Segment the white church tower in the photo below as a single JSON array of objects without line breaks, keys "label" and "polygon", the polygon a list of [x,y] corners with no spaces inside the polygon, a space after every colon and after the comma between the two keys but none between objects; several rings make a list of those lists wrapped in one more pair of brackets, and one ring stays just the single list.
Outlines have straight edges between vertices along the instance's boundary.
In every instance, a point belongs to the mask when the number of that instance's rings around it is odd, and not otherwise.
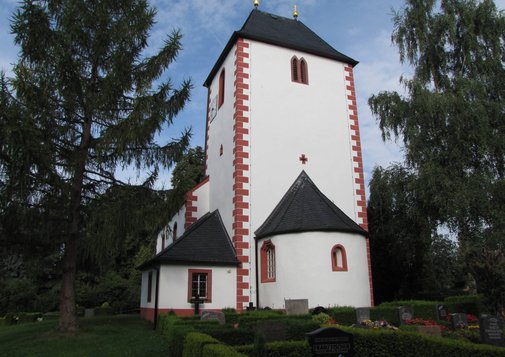
[{"label": "white church tower", "polygon": [[[172,269],[213,271],[224,267],[233,273],[224,274],[226,297],[225,301],[210,300],[202,306],[209,310],[233,307],[240,311],[251,305],[257,307],[284,308],[284,299],[309,299],[309,306],[372,306],[373,300],[363,169],[353,72],[356,61],[337,51],[299,21],[274,15],[254,9],[240,30],[234,32],[203,85],[208,88],[208,101],[206,139],[206,179],[187,195],[187,203],[166,227],[171,234],[160,234],[157,257],[143,265],[144,274],[141,306],[146,317],[150,316],[147,292],[156,285],[157,297],[156,313],[167,310],[184,313],[191,309],[190,298],[194,295],[216,295],[209,290],[215,288],[216,278],[187,274],[187,280],[164,277],[162,272]],[[225,237],[230,240],[235,260],[217,254],[183,259],[172,252],[183,244],[194,247],[203,240],[193,238],[198,227],[211,243],[217,234],[199,221],[208,219],[209,212],[219,217]],[[163,297],[164,289],[173,290],[174,284],[183,284],[187,295],[178,302]],[[148,273],[159,275],[159,285],[148,284]],[[200,279],[205,279],[204,288],[199,288]],[[230,295],[234,303],[230,307]]]}]

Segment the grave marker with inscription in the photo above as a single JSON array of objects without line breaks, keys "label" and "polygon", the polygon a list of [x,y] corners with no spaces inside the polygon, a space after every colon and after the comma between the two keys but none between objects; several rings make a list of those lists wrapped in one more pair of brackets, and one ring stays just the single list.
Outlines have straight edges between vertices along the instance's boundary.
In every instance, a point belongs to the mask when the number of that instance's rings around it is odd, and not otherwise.
[{"label": "grave marker with inscription", "polygon": [[482,314],[479,319],[481,342],[501,347],[505,347],[504,325],[502,320],[495,316]]},{"label": "grave marker with inscription", "polygon": [[366,320],[370,320],[370,308],[364,307],[362,308],[357,308],[355,309],[356,315],[356,319],[358,324]]},{"label": "grave marker with inscription", "polygon": [[402,306],[398,308],[400,324],[402,325],[405,324],[407,320],[412,320],[414,316],[414,311],[412,306]]},{"label": "grave marker with inscription", "polygon": [[446,320],[448,316],[448,311],[446,306],[444,305],[437,305],[436,307],[437,319],[440,320]]},{"label": "grave marker with inscription", "polygon": [[452,313],[454,314],[450,314],[452,323],[452,327],[455,329],[459,328],[463,328],[468,327],[467,317],[465,313]]},{"label": "grave marker with inscription", "polygon": [[331,327],[324,328],[321,328],[305,334],[311,348],[313,356],[326,356],[345,357],[353,355],[353,334]]},{"label": "grave marker with inscription", "polygon": [[308,303],[308,299],[289,299],[291,300],[286,299],[285,302],[286,315],[299,315],[308,314],[309,312]]},{"label": "grave marker with inscription", "polygon": [[204,311],[202,314],[200,319],[203,321],[216,320],[222,325],[226,323],[226,321],[224,313],[219,311]]}]

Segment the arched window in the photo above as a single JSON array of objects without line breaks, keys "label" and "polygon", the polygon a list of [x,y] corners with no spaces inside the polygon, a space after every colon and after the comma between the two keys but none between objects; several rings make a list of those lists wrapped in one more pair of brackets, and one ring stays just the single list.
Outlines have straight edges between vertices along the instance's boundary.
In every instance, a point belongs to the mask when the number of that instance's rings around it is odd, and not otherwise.
[{"label": "arched window", "polygon": [[165,245],[166,235],[164,231],[163,230],[161,237],[161,242],[162,244],[161,249],[162,251],[165,247]]},{"label": "arched window", "polygon": [[308,84],[308,68],[307,63],[304,58],[299,59],[295,56],[294,55],[291,59],[291,73],[292,81],[295,82],[304,84]]},{"label": "arched window", "polygon": [[260,256],[261,262],[261,283],[272,282],[276,282],[276,266],[275,247],[271,241],[272,240],[268,240],[263,243],[261,250]]},{"label": "arched window", "polygon": [[291,60],[291,68],[292,80],[293,82],[297,82],[299,81],[298,68],[298,60],[296,56],[293,56]]},{"label": "arched window", "polygon": [[225,71],[224,68],[221,72],[219,79],[219,91],[218,108],[220,108],[224,102],[225,96]]},{"label": "arched window", "polygon": [[173,242],[174,240],[174,243],[177,238],[177,222],[175,222],[173,228]]},{"label": "arched window", "polygon": [[304,84],[308,84],[308,79],[307,66],[306,61],[302,58],[299,63],[300,65],[300,82]]},{"label": "arched window", "polygon": [[332,248],[331,253],[332,271],[348,271],[347,260],[345,248],[342,245],[338,244]]},{"label": "arched window", "polygon": [[220,148],[220,150],[219,155],[222,156],[223,154],[223,146],[221,143]]}]

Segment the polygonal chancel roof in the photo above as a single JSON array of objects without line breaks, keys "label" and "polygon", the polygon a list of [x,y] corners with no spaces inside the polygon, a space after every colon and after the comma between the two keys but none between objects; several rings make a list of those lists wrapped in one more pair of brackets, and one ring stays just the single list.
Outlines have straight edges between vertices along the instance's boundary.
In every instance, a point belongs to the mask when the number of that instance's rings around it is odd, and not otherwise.
[{"label": "polygonal chancel roof", "polygon": [[253,9],[246,21],[240,30],[234,32],[203,85],[208,86],[219,69],[227,55],[238,38],[245,38],[262,42],[282,47],[301,51],[323,57],[332,59],[355,66],[358,62],[336,50],[300,21],[275,15],[255,9]]},{"label": "polygonal chancel roof", "polygon": [[143,269],[149,266],[161,264],[166,264],[199,263],[213,265],[239,265],[235,252],[228,234],[224,226],[218,210],[213,212],[206,214],[188,228],[182,236],[173,243],[160,252],[156,257],[141,265],[138,269]]},{"label": "polygonal chancel roof", "polygon": [[367,232],[351,219],[320,191],[306,173],[303,170],[294,183],[262,225],[255,233],[257,239],[258,238],[280,234],[313,231],[330,231],[356,233],[367,236]]}]

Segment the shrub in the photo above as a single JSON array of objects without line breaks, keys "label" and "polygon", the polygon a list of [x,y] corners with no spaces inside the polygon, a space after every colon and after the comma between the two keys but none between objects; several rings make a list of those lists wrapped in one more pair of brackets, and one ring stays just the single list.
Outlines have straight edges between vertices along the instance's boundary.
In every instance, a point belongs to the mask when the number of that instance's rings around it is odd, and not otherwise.
[{"label": "shrub", "polygon": [[391,306],[383,306],[381,305],[376,307],[370,311],[371,320],[384,320],[393,325],[399,326],[400,324],[398,309],[397,307]]},{"label": "shrub", "polygon": [[[312,355],[311,349],[306,341],[276,341],[276,342],[265,343],[265,352],[264,356],[269,357],[282,357],[286,356],[295,357],[311,357]],[[254,345],[235,346],[236,350],[245,354],[251,357],[257,357],[254,353]]]},{"label": "shrub", "polygon": [[318,314],[312,316],[312,320],[320,324],[327,324],[330,322],[331,318],[328,314],[322,312]]},{"label": "shrub", "polygon": [[482,295],[463,295],[461,296],[454,296],[446,298],[444,302],[448,309],[451,313],[455,313],[459,312],[463,313],[472,314],[478,316],[480,312],[486,312],[482,299]]},{"label": "shrub", "polygon": [[201,357],[203,350],[204,346],[208,344],[216,344],[220,342],[212,337],[208,335],[201,333],[196,332],[192,332],[187,334],[184,340],[183,352],[182,357]]},{"label": "shrub", "polygon": [[241,353],[229,346],[220,344],[208,344],[204,346],[203,350],[202,357],[245,357],[247,356]]},{"label": "shrub", "polygon": [[6,321],[5,317],[0,317],[0,326],[3,326],[7,324]]},{"label": "shrub", "polygon": [[235,328],[227,326],[221,326],[201,326],[198,330],[209,335],[218,340],[226,344],[234,346],[237,345],[249,344],[253,343],[254,339],[254,331],[250,328]]},{"label": "shrub", "polygon": [[354,308],[350,307],[334,307],[329,309],[328,308],[328,313],[338,324],[343,325],[351,325],[355,323],[356,323],[356,313]]}]

